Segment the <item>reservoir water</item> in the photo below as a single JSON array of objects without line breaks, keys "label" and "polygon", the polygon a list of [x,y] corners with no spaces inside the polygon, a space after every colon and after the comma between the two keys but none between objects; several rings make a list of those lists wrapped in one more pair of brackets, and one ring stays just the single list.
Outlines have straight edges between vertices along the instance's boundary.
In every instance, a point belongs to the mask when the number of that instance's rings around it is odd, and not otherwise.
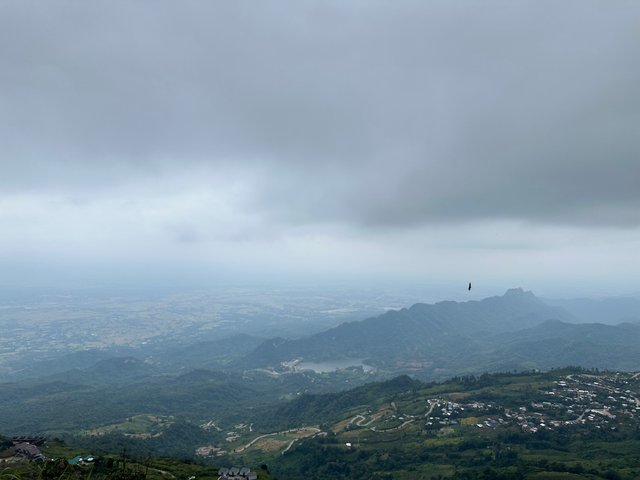
[{"label": "reservoir water", "polygon": [[365,372],[373,371],[374,367],[364,364],[362,359],[342,359],[338,360],[331,360],[319,362],[309,362],[305,361],[299,362],[296,366],[297,369],[302,370],[312,370],[317,373],[322,373],[331,372],[350,367],[362,367]]}]

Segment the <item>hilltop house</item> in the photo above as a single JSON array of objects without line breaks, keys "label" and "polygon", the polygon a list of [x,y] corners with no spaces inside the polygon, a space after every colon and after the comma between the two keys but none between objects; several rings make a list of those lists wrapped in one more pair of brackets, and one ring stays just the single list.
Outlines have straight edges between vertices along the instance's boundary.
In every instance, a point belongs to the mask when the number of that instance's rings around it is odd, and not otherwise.
[{"label": "hilltop house", "polygon": [[226,468],[219,468],[218,475],[219,475],[218,480],[257,480],[257,473],[252,471],[248,468],[245,467],[241,468],[236,467]]},{"label": "hilltop house", "polygon": [[37,446],[27,443],[20,443],[16,445],[15,444],[14,449],[16,456],[22,456],[32,461],[45,461],[45,456],[41,452]]}]

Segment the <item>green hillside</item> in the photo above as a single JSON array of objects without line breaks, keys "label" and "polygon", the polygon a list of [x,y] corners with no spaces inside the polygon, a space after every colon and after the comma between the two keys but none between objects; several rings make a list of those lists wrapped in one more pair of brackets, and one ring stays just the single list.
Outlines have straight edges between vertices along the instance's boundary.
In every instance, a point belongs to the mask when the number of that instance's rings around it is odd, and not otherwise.
[{"label": "green hillside", "polygon": [[[188,463],[167,460],[167,465],[193,472],[192,476],[207,478],[220,465],[267,465],[275,479],[509,479],[526,480],[555,479],[630,480],[640,478],[640,374],[636,373],[565,368],[548,372],[485,374],[478,376],[458,376],[444,382],[423,383],[406,376],[360,386],[346,391],[323,394],[300,394],[295,399],[244,408],[239,402],[234,409],[235,424],[213,421],[198,424],[180,417],[149,414],[137,415],[87,430],[70,432],[66,437],[74,452],[90,452],[106,459],[112,458],[111,467],[123,451],[127,451],[132,463],[144,465],[145,459],[172,458],[188,459]],[[173,385],[210,382],[221,387],[221,374],[199,371],[175,380]],[[52,441],[48,456],[70,456],[58,443]],[[10,468],[22,469],[24,479],[41,467],[20,464]],[[97,470],[93,476],[110,478],[107,472]],[[160,460],[153,460],[156,470],[171,471],[156,465]]]},{"label": "green hillside", "polygon": [[[284,408],[269,415],[271,424],[280,423],[280,428],[291,427],[291,414],[307,425],[315,419],[319,432],[293,443],[289,448],[274,452],[274,470],[283,478],[300,478],[477,479],[640,479],[640,382],[637,374],[566,369],[545,373],[483,375],[479,377],[459,377],[443,383],[419,384],[406,378],[366,386],[339,394],[303,397]],[[242,453],[250,458],[265,458],[270,446],[257,447],[254,451]]]},{"label": "green hillside", "polygon": [[607,325],[598,323],[586,324],[574,323],[577,319],[561,307],[547,305],[530,292],[512,288],[502,296],[467,302],[442,302],[431,305],[417,304],[407,309],[390,311],[380,316],[356,322],[345,323],[337,327],[305,338],[294,340],[274,339],[268,340],[235,364],[246,368],[273,367],[304,361],[319,362],[350,358],[374,366],[381,375],[393,375],[409,373],[425,380],[443,379],[460,374],[477,374],[487,371],[493,371],[558,368],[568,364],[580,366],[630,370],[640,369],[640,324]]}]

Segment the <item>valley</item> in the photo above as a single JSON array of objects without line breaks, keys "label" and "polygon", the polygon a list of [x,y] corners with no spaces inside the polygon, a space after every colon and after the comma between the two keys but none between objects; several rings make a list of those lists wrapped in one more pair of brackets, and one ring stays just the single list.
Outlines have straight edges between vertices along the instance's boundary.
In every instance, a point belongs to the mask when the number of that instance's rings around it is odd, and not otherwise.
[{"label": "valley", "polygon": [[456,377],[443,382],[422,383],[405,376],[333,393],[304,395],[294,400],[260,408],[255,412],[238,416],[237,424],[209,421],[198,426],[177,418],[144,414],[65,438],[69,446],[106,457],[123,448],[135,459],[156,458],[154,465],[165,455],[176,457],[187,455],[211,473],[226,465],[266,465],[277,478],[304,479],[302,472],[312,471],[315,479],[379,478],[474,479],[488,478],[507,479],[635,479],[640,472],[640,375],[633,372],[601,372],[573,367],[545,372],[506,373]]},{"label": "valley", "polygon": [[640,480],[640,51],[640,1],[408,0],[149,1],[0,0],[0,480]]},{"label": "valley", "polygon": [[[477,301],[418,304],[372,317],[350,320],[303,336],[277,337],[223,332],[215,322],[205,329],[186,327],[174,341],[148,339],[96,348],[93,343],[83,343],[77,351],[61,354],[51,350],[19,369],[15,360],[3,364],[11,368],[0,385],[0,402],[11,407],[0,411],[0,433],[7,435],[41,435],[101,456],[124,450],[134,458],[185,458],[213,469],[227,465],[270,465],[272,472],[284,478],[304,478],[299,472],[314,471],[313,478],[481,478],[489,470],[493,478],[542,479],[542,474],[571,475],[588,472],[586,478],[605,478],[609,469],[624,479],[634,479],[634,456],[622,462],[615,452],[625,451],[640,438],[640,325],[632,323],[612,325],[579,322],[578,317],[559,306],[550,306],[530,292],[513,288],[502,295]],[[597,459],[583,453],[583,448],[602,448],[602,441],[610,444]],[[541,458],[559,459],[543,465]]]},{"label": "valley", "polygon": [[[284,288],[223,288],[184,292],[140,290],[96,289],[60,291],[53,289],[28,291],[20,296],[0,295],[0,379],[15,375],[32,377],[79,367],[115,356],[132,355],[150,357],[162,361],[175,350],[176,356],[195,345],[202,347],[235,336],[264,340],[268,337],[282,335],[294,338],[338,325],[343,322],[381,313],[390,308],[397,308],[416,297],[417,293],[354,290],[326,288],[319,294],[312,289]],[[227,361],[234,356],[227,346],[220,361]],[[225,347],[220,343],[213,348],[219,349]]]}]

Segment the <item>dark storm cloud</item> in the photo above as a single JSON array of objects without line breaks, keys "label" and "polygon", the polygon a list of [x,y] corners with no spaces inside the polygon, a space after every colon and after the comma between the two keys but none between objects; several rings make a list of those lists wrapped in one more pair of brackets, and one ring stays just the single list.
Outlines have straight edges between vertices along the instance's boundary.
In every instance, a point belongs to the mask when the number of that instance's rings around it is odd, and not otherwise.
[{"label": "dark storm cloud", "polygon": [[640,4],[629,2],[197,2],[13,2],[0,3],[0,138],[2,143],[0,188],[5,191],[79,190],[87,192],[158,175],[208,166],[211,176],[232,170],[260,178],[247,204],[266,215],[297,223],[332,221],[387,227],[489,219],[511,219],[584,225],[640,226],[640,92]]}]

